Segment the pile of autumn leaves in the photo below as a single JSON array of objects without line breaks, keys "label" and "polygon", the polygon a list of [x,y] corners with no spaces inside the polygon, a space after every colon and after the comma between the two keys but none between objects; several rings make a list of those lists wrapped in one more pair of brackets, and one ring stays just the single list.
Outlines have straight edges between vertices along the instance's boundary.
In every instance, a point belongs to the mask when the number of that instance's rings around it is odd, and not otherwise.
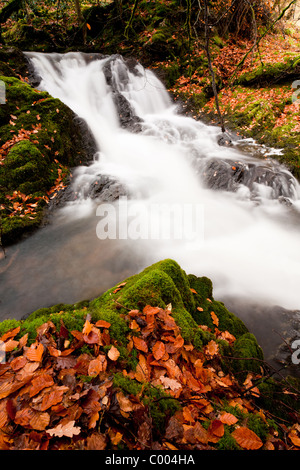
[{"label": "pile of autumn leaves", "polygon": [[[208,449],[216,447],[227,427],[236,444],[242,449],[289,449],[300,445],[299,428],[295,425],[289,429],[289,440],[288,444],[279,439],[276,432],[271,431],[265,443],[247,425],[247,420],[239,424],[237,417],[221,408],[225,402],[247,414],[257,412],[253,405],[253,398],[259,393],[252,383],[253,377],[249,374],[242,388],[231,374],[225,375],[218,364],[219,347],[213,339],[199,352],[190,344],[186,344],[172,315],[171,308],[163,309],[147,306],[142,311],[132,310],[125,315],[131,330],[127,338],[127,352],[135,354],[138,362],[136,367],[129,368],[128,363],[120,353],[120,347],[110,336],[110,323],[101,319],[93,324],[88,313],[82,331],[68,331],[62,320],[59,330],[50,320],[38,328],[35,342],[28,346],[28,333],[16,340],[20,327],[7,331],[1,338],[6,350],[7,362],[0,365],[0,449],[7,450],[31,449],[35,450],[72,449],[100,450],[125,448],[134,450],[153,449],[161,450],[190,449]],[[149,405],[143,401],[144,390],[149,387],[163,390],[168,399],[181,405],[172,417],[167,416],[163,434],[157,438],[157,431],[153,433],[153,423]],[[139,386],[137,394],[128,394],[114,383],[115,373]],[[266,420],[264,413],[259,411],[260,418]]]}]

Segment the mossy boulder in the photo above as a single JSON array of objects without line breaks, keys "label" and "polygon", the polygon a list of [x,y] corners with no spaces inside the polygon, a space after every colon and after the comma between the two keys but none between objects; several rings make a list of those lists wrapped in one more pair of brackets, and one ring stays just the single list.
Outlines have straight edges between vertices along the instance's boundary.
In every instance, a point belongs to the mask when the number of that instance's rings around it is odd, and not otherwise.
[{"label": "mossy boulder", "polygon": [[[215,300],[212,295],[212,283],[208,278],[191,275],[187,275],[174,260],[166,259],[144,269],[141,273],[131,276],[119,285],[113,287],[96,299],[79,305],[60,305],[45,309],[41,309],[33,313],[24,321],[20,321],[22,333],[29,328],[32,333],[37,326],[50,319],[55,323],[61,318],[65,322],[79,322],[81,327],[87,314],[91,314],[93,322],[102,319],[111,323],[110,332],[111,337],[116,341],[121,352],[129,361],[135,358],[128,358],[126,350],[127,341],[126,337],[129,331],[129,326],[126,316],[129,310],[138,308],[141,312],[146,305],[158,306],[165,309],[169,307],[185,341],[193,344],[196,349],[200,350],[210,341],[215,339],[216,326],[212,320],[211,311],[215,313],[219,320],[218,330],[227,331],[236,338],[236,347],[230,347],[223,341],[219,341],[220,347],[226,354],[240,358],[245,358],[245,360],[230,360],[226,367],[233,367],[237,370],[256,370],[257,362],[246,360],[247,357],[262,359],[262,352],[254,336],[249,333],[243,322],[232,313],[227,310],[223,303]],[[199,305],[203,305],[203,311],[198,310]],[[0,323],[0,335],[4,327]]]},{"label": "mossy boulder", "polygon": [[23,140],[15,144],[8,153],[3,164],[0,169],[0,182],[3,181],[3,185],[12,190],[18,190],[25,194],[29,194],[38,191],[43,191],[47,189],[50,170],[49,165],[49,161],[31,141],[27,140]]},{"label": "mossy boulder", "polygon": [[[70,168],[87,161],[91,158],[92,154],[91,136],[88,130],[78,119],[70,109],[59,100],[53,98],[46,92],[41,92],[15,76],[8,76],[1,75],[0,80],[5,87],[6,103],[0,105],[0,141],[2,146],[1,150],[0,177],[0,201],[2,220],[2,245],[8,245],[14,243],[40,225],[46,205],[47,193],[54,188],[57,181],[66,182]],[[29,211],[30,207],[35,207],[35,211]],[[17,210],[13,204],[19,203]]]}]

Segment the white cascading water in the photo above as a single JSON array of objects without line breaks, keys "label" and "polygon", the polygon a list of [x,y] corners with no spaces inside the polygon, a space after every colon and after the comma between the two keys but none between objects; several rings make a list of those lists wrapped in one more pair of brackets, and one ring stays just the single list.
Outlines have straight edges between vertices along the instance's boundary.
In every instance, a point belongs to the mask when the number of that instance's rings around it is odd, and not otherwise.
[{"label": "white cascading water", "polygon": [[[287,206],[272,198],[272,188],[256,184],[257,197],[253,200],[247,187],[242,185],[234,192],[207,189],[195,168],[201,167],[201,163],[212,158],[227,159],[258,164],[262,163],[234,147],[220,147],[217,142],[218,129],[179,114],[163,85],[153,73],[138,65],[130,72],[120,56],[111,62],[111,77],[117,90],[128,100],[136,115],[142,119],[142,132],[134,133],[122,128],[113,98],[113,92],[104,75],[104,68],[110,58],[86,61],[82,53],[72,53],[63,55],[28,53],[36,72],[42,78],[39,87],[65,103],[79,116],[85,120],[92,132],[99,150],[91,164],[76,169],[73,181],[78,190],[88,185],[100,174],[110,175],[125,185],[130,191],[129,207],[140,202],[140,219],[145,221],[146,210],[154,204],[181,204],[201,205],[203,212],[203,231],[192,239],[174,240],[127,240],[127,250],[144,254],[145,266],[160,259],[173,258],[189,273],[208,276],[213,280],[215,298],[231,295],[294,309],[300,309],[300,249],[299,224],[300,218],[299,185],[291,176],[292,206]],[[68,218],[84,217],[92,213],[96,216],[96,203],[83,197],[75,202],[70,202],[61,211],[61,217]],[[101,240],[98,245],[101,251]]]}]

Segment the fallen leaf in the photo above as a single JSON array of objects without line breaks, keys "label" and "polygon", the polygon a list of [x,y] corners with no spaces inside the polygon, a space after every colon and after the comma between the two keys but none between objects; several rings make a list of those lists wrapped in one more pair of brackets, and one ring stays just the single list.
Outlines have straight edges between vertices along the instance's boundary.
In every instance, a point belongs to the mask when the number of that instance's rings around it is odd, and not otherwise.
[{"label": "fallen leaf", "polygon": [[114,346],[112,346],[108,352],[108,354],[107,354],[110,360],[115,361],[119,358],[120,354],[120,353],[116,347]]},{"label": "fallen leaf", "polygon": [[217,326],[219,325],[219,319],[215,313],[216,312],[211,311],[210,314],[213,321],[213,324]]},{"label": "fallen leaf", "polygon": [[204,350],[205,354],[212,357],[218,354],[219,348],[217,344],[214,340],[212,340],[205,346]]},{"label": "fallen leaf", "polygon": [[44,395],[41,406],[41,411],[45,411],[55,405],[61,402],[63,398],[64,392],[64,390],[58,390],[56,389]]},{"label": "fallen leaf", "polygon": [[152,353],[154,357],[156,360],[160,360],[165,354],[166,350],[165,345],[162,341],[157,341],[152,348]]},{"label": "fallen leaf", "polygon": [[252,431],[249,428],[245,427],[240,427],[236,429],[230,434],[234,437],[234,438],[240,447],[241,447],[247,450],[256,450],[262,447],[263,443],[259,437]]},{"label": "fallen leaf", "polygon": [[40,392],[44,388],[52,386],[54,383],[53,379],[50,374],[44,373],[33,379],[31,383],[31,387],[29,392],[29,396],[32,397]]},{"label": "fallen leaf", "polygon": [[233,414],[226,412],[222,412],[220,416],[219,415],[219,420],[223,423],[228,425],[232,425],[237,423],[238,419]]},{"label": "fallen leaf", "polygon": [[108,328],[106,329],[110,328],[111,325],[112,324],[104,320],[98,320],[95,325],[95,326],[99,327]]},{"label": "fallen leaf", "polygon": [[132,338],[135,348],[143,352],[147,353],[148,351],[148,347],[146,342],[142,339],[138,337],[134,336]]},{"label": "fallen leaf", "polygon": [[34,362],[40,362],[42,358],[44,350],[44,348],[42,344],[37,341],[31,345],[26,351],[24,355],[31,361]]},{"label": "fallen leaf", "polygon": [[75,422],[76,421],[72,420],[67,423],[68,424],[62,425],[60,424],[55,427],[56,428],[48,429],[46,432],[52,436],[61,437],[65,436],[71,438],[75,435],[81,434],[80,433],[82,428],[74,426]]}]

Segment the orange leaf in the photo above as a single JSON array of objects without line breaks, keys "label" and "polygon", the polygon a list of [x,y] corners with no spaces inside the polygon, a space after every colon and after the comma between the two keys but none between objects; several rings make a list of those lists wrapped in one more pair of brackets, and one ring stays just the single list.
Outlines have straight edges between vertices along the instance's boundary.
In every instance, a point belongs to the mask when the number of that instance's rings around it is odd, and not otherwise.
[{"label": "orange leaf", "polygon": [[85,322],[82,332],[84,335],[88,335],[91,331],[93,326],[89,321],[88,318]]},{"label": "orange leaf", "polygon": [[197,294],[197,292],[194,288],[190,288],[190,291],[195,294]]},{"label": "orange leaf", "polygon": [[160,309],[157,307],[153,307],[149,305],[148,305],[144,307],[143,312],[146,315],[152,314],[153,315],[159,313]]},{"label": "orange leaf", "polygon": [[95,326],[100,327],[109,328],[111,325],[112,324],[104,320],[98,320],[95,325]]},{"label": "orange leaf", "polygon": [[120,353],[116,347],[112,346],[108,352],[108,356],[112,361],[116,361],[119,358],[120,354]]},{"label": "orange leaf", "polygon": [[91,376],[96,376],[101,372],[105,370],[107,365],[105,356],[101,355],[100,355],[95,359],[90,361],[88,368],[88,375]]},{"label": "orange leaf", "polygon": [[166,351],[164,342],[158,341],[157,341],[153,347],[152,350],[153,355],[156,360],[160,360],[164,355]]},{"label": "orange leaf", "polygon": [[292,429],[288,435],[288,436],[293,444],[298,447],[300,447],[300,439],[295,429]]},{"label": "orange leaf", "polygon": [[57,404],[61,402],[63,398],[64,391],[62,390],[54,390],[44,396],[41,406],[41,411],[44,411]]},{"label": "orange leaf", "polygon": [[52,386],[54,383],[53,379],[50,375],[45,373],[33,379],[31,385],[32,383],[29,394],[31,398],[32,397],[40,392],[44,388]]},{"label": "orange leaf", "polygon": [[217,442],[224,434],[224,424],[218,419],[216,419],[212,421],[208,429],[208,440],[212,442]]},{"label": "orange leaf", "polygon": [[219,348],[217,344],[214,340],[211,340],[206,346],[204,349],[206,355],[207,354],[209,356],[215,356],[218,352]]},{"label": "orange leaf", "polygon": [[245,427],[240,427],[233,431],[231,435],[232,435],[240,447],[241,447],[248,450],[254,450],[258,449],[262,447],[263,443],[259,437],[252,431],[249,428]]},{"label": "orange leaf", "polygon": [[5,342],[7,339],[12,338],[18,334],[20,330],[20,326],[17,326],[19,327],[10,330],[3,335],[0,339],[0,341]]},{"label": "orange leaf", "polygon": [[211,310],[210,314],[213,321],[213,325],[214,323],[217,327],[219,324],[219,320],[216,314],[212,311]]},{"label": "orange leaf", "polygon": [[146,342],[142,339],[134,336],[132,339],[133,339],[134,346],[139,350],[144,352],[148,352],[148,347]]},{"label": "orange leaf", "polygon": [[238,420],[233,414],[225,412],[222,412],[222,413],[219,418],[219,420],[223,423],[228,425],[232,425],[236,423]]},{"label": "orange leaf", "polygon": [[35,362],[39,362],[41,361],[44,350],[44,348],[42,344],[36,341],[35,343],[34,343],[26,350],[25,355],[29,360]]}]

